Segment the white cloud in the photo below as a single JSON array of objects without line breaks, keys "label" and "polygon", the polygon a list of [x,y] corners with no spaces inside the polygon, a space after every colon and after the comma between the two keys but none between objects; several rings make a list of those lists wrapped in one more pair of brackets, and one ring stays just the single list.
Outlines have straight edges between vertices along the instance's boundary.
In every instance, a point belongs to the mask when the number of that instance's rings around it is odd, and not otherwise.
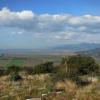
[{"label": "white cloud", "polygon": [[24,20],[31,19],[35,16],[34,15],[31,11],[22,11],[21,13],[17,13],[20,19]]},{"label": "white cloud", "polygon": [[[41,37],[52,38],[50,37],[57,39],[62,39],[69,40],[76,39],[76,41],[80,41],[84,40],[88,42],[90,41],[93,42],[98,41],[100,38],[98,37],[97,37],[100,32],[100,16],[85,15],[81,16],[75,16],[68,14],[60,15],[62,14],[41,14],[39,15],[34,13],[34,12],[27,10],[22,11],[18,12],[16,12],[12,11],[7,8],[3,8],[0,12],[0,28],[2,28],[2,27],[6,29],[6,31],[9,27],[11,31],[12,29],[12,33],[20,34],[24,34],[25,33],[29,34],[29,33],[34,35],[35,33],[35,36],[39,37],[43,36]],[[85,36],[89,38],[88,39],[84,39]],[[17,29],[17,31],[14,31],[14,29]],[[2,31],[1,29],[0,31]],[[93,39],[90,39],[91,38]],[[99,39],[96,39],[97,38]]]}]

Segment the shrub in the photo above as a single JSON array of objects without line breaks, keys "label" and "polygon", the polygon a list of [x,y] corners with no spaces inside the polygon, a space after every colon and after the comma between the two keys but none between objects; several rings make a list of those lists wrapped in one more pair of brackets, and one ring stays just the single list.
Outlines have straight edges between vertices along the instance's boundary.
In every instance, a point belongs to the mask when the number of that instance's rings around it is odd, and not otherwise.
[{"label": "shrub", "polygon": [[33,74],[33,70],[34,72],[33,67],[23,67],[22,70],[26,72],[26,73],[30,75]]},{"label": "shrub", "polygon": [[51,73],[53,70],[53,63],[51,62],[46,62],[35,66],[33,70],[34,75],[35,74],[44,73]]},{"label": "shrub", "polygon": [[67,67],[60,65],[59,66],[55,66],[52,74],[51,75],[52,78],[54,82],[58,81],[62,81],[67,78],[67,73],[65,68]]},{"label": "shrub", "polygon": [[18,73],[14,72],[12,73],[11,73],[9,78],[10,78],[11,81],[17,81],[22,79],[20,75]]},{"label": "shrub", "polygon": [[5,68],[4,67],[0,67],[0,76],[5,75]]},{"label": "shrub", "polygon": [[78,86],[86,86],[90,84],[91,82],[85,79],[80,78],[82,77],[75,76],[77,77],[71,77],[71,80],[75,82]]},{"label": "shrub", "polygon": [[15,72],[16,73],[20,71],[20,68],[17,66],[14,65],[12,66],[7,67],[6,72],[8,74]]}]

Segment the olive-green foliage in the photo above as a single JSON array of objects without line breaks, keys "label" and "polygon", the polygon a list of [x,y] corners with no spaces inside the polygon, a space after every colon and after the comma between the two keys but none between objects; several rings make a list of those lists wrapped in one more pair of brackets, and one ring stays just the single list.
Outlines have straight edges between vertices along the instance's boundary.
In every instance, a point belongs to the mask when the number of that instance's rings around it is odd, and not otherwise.
[{"label": "olive-green foliage", "polygon": [[83,55],[72,55],[74,56],[69,56],[64,59],[63,57],[63,59],[62,63],[63,61],[62,65],[66,65],[67,73],[68,76],[85,75],[88,74],[92,74],[96,75],[99,74],[99,66],[92,57],[87,56]]},{"label": "olive-green foliage", "polygon": [[4,67],[0,67],[0,76],[5,75],[5,68]]},{"label": "olive-green foliage", "polygon": [[63,57],[61,61],[61,65],[66,65],[67,63],[67,57]]},{"label": "olive-green foliage", "polygon": [[20,75],[16,72],[12,72],[11,74],[10,72],[10,77],[9,77],[11,81],[17,81],[22,79]]},{"label": "olive-green foliage", "polygon": [[16,73],[20,71],[20,68],[17,66],[14,65],[12,66],[7,67],[6,72],[8,74],[15,72]]},{"label": "olive-green foliage", "polygon": [[66,67],[61,65],[57,65],[59,66],[55,66],[52,74],[51,75],[52,78],[54,82],[58,81],[62,81],[67,78],[67,76]]},{"label": "olive-green foliage", "polygon": [[58,66],[56,66],[54,71],[53,72],[52,76],[55,81],[58,80],[58,81],[61,80],[65,80],[66,78],[76,81],[77,83],[88,83],[86,82],[82,82],[82,81],[79,77],[79,76],[88,75],[98,75],[100,71],[99,66],[92,57],[87,56],[83,55],[74,55],[70,56],[62,58],[61,64]]},{"label": "olive-green foliage", "polygon": [[23,67],[22,70],[23,71],[30,75],[32,75],[34,71],[34,69],[35,68],[31,67],[27,66],[29,67]]},{"label": "olive-green foliage", "polygon": [[50,61],[47,62],[34,66],[33,72],[34,74],[45,73],[51,73],[53,70],[53,62],[48,62]]},{"label": "olive-green foliage", "polygon": [[13,66],[15,65],[7,67],[6,72],[8,75],[9,73],[9,79],[12,81],[17,81],[22,79],[20,75],[19,74],[20,68],[17,66]]},{"label": "olive-green foliage", "polygon": [[86,86],[90,84],[92,82],[87,80],[84,79],[84,81],[81,77],[77,76],[74,76],[76,77],[71,77],[71,80],[75,82],[78,86]]}]

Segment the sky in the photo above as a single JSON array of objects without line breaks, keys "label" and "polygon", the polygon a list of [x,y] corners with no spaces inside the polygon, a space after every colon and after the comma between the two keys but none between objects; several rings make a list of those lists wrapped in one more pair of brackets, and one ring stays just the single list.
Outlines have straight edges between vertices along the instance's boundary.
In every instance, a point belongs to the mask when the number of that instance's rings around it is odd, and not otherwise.
[{"label": "sky", "polygon": [[55,47],[61,45],[73,44],[86,43],[100,43],[100,0],[0,0],[0,49],[37,49],[50,48]]}]

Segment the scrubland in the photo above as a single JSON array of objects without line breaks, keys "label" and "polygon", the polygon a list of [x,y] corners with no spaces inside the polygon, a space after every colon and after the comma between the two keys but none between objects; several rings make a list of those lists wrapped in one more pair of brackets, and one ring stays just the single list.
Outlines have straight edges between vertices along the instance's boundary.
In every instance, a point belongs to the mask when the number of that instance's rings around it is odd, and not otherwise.
[{"label": "scrubland", "polygon": [[33,67],[27,66],[29,67],[22,67],[17,65],[11,65],[3,69],[2,67],[2,73],[0,70],[0,100],[24,100],[34,98],[40,98],[43,100],[100,100],[100,72],[99,66],[96,62],[92,57],[83,56],[79,55],[75,55],[73,56],[63,57],[58,65],[54,65],[53,62],[49,61],[44,62],[36,65]]}]

